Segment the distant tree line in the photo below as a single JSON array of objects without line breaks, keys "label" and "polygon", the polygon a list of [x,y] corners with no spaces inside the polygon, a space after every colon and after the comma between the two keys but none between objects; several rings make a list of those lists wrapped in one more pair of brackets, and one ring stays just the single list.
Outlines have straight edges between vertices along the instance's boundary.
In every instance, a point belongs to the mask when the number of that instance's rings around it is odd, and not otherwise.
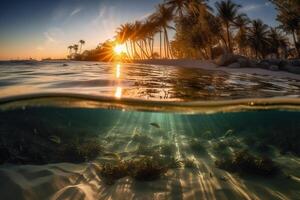
[{"label": "distant tree line", "polygon": [[[271,27],[265,24],[259,19],[251,20],[246,14],[241,12],[241,5],[236,4],[231,0],[222,0],[215,3],[214,8],[209,6],[208,0],[166,0],[156,7],[156,11],[144,20],[123,24],[117,29],[115,39],[107,41],[98,45],[96,49],[85,51],[78,58],[82,60],[97,60],[110,61],[114,59],[113,48],[116,43],[121,43],[126,46],[127,54],[122,56],[126,59],[181,58],[212,59],[221,54],[227,52],[238,54],[257,59],[262,59],[270,55],[277,58],[291,58],[300,57],[300,31],[299,27],[300,17],[300,0],[269,0],[276,7],[277,15],[278,27]],[[78,45],[72,45],[70,51],[70,59],[78,54]],[[170,41],[170,31],[174,31],[175,36],[173,41]],[[81,44],[79,53],[81,53],[82,43]]]}]

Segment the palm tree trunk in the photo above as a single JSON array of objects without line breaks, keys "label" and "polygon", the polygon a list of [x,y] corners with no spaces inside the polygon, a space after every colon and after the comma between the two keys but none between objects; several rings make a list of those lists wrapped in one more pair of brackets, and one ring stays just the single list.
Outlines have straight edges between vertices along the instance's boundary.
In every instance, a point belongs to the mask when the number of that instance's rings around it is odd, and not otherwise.
[{"label": "palm tree trunk", "polygon": [[148,44],[147,39],[146,39],[142,42],[144,42],[145,50],[147,57],[151,57],[148,55],[150,54],[149,51],[148,46],[149,48],[149,42]]},{"label": "palm tree trunk", "polygon": [[130,46],[132,58],[135,59],[134,53],[133,44],[132,40],[130,40]]},{"label": "palm tree trunk", "polygon": [[300,57],[300,53],[297,45],[297,39],[296,41],[295,31],[293,31],[292,34],[293,35],[293,39],[295,47],[298,57]]},{"label": "palm tree trunk", "polygon": [[164,50],[165,56],[163,57],[168,58],[168,53],[167,46],[167,42],[165,32],[164,33]]},{"label": "palm tree trunk", "polygon": [[152,58],[152,37],[150,37],[147,42],[148,42],[149,52],[150,50],[150,55]]},{"label": "palm tree trunk", "polygon": [[[144,48],[141,48],[140,44],[137,43],[138,47],[139,46],[142,53],[147,56],[145,53],[146,52],[142,49]],[[147,57],[146,56],[146,58],[147,58]]]},{"label": "palm tree trunk", "polygon": [[164,28],[165,40],[166,47],[165,45],[166,51],[166,57],[169,58],[169,47],[168,34],[166,28]]},{"label": "palm tree trunk", "polygon": [[129,53],[128,43],[126,41],[125,44],[127,53],[127,57],[130,59],[131,59],[130,52]]},{"label": "palm tree trunk", "polygon": [[162,36],[161,35],[162,31],[160,29],[159,33],[160,31],[160,58],[162,58]]},{"label": "palm tree trunk", "polygon": [[228,44],[228,48],[230,53],[232,53],[231,43],[230,38],[229,25],[229,23],[226,23],[227,36]]},{"label": "palm tree trunk", "polygon": [[257,60],[258,58],[258,51],[259,50],[255,49],[255,56]]},{"label": "palm tree trunk", "polygon": [[155,39],[154,41],[154,36],[152,36],[152,40],[151,49],[151,54],[153,58],[154,52],[154,45]]},{"label": "palm tree trunk", "polygon": [[136,43],[138,42],[134,41],[133,40],[134,53],[135,57],[136,55],[139,60],[141,58],[137,51],[136,47]]}]

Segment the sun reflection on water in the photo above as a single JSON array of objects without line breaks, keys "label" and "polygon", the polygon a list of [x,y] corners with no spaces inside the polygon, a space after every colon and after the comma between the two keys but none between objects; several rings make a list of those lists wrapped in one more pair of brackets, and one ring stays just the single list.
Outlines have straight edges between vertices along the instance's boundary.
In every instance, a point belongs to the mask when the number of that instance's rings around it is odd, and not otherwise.
[{"label": "sun reflection on water", "polygon": [[120,99],[122,96],[122,87],[118,84],[120,84],[120,80],[119,79],[120,79],[121,75],[121,64],[119,63],[118,62],[115,66],[115,78],[118,79],[117,82],[117,86],[116,87],[114,96],[118,99]]},{"label": "sun reflection on water", "polygon": [[119,99],[122,97],[122,87],[119,87],[119,85],[116,89],[115,93],[115,97]]},{"label": "sun reflection on water", "polygon": [[121,66],[122,65],[118,64],[116,66],[116,75],[115,73],[116,77],[116,78],[120,78],[121,74]]}]

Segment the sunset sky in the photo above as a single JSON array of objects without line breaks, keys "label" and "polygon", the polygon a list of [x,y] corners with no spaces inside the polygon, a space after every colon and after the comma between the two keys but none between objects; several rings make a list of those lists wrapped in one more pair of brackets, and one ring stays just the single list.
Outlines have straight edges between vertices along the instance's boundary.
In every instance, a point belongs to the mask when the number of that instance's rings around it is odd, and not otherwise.
[{"label": "sunset sky", "polygon": [[[153,12],[157,4],[164,1],[160,0],[25,0],[1,0],[0,23],[0,60],[13,59],[27,59],[31,57],[38,59],[49,57],[56,58],[64,58],[68,52],[67,46],[76,43],[81,39],[86,41],[85,49],[90,49],[96,47],[98,43],[102,42],[114,36],[115,30],[121,23],[143,19]],[[248,14],[249,18],[259,18],[269,25],[276,26],[275,18],[276,14],[273,6],[265,0],[235,0],[234,2],[243,5],[242,11]],[[209,4],[214,5],[215,0],[211,0]]]}]

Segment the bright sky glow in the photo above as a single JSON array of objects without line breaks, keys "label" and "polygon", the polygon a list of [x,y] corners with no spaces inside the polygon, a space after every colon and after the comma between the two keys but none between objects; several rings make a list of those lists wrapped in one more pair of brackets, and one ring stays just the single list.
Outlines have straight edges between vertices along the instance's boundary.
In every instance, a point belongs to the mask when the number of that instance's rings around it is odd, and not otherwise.
[{"label": "bright sky glow", "polygon": [[[161,0],[89,0],[87,1],[79,0],[1,0],[0,25],[0,60],[11,59],[25,59],[32,58],[39,59],[51,57],[52,58],[65,58],[68,53],[67,47],[76,43],[81,39],[87,41],[82,50],[95,48],[98,44],[114,37],[116,29],[120,24],[127,22],[133,22],[136,20],[142,20],[154,12],[156,4],[164,2]],[[234,0],[234,2],[243,5],[243,12],[247,13],[251,18],[260,18],[270,25],[276,25],[275,19],[276,13],[273,6],[266,0]],[[216,0],[210,0],[209,3],[213,8]],[[170,32],[170,39],[174,35]]]},{"label": "bright sky glow", "polygon": [[114,48],[114,52],[118,55],[119,55],[126,52],[126,50],[125,45],[121,44],[117,44]]}]

